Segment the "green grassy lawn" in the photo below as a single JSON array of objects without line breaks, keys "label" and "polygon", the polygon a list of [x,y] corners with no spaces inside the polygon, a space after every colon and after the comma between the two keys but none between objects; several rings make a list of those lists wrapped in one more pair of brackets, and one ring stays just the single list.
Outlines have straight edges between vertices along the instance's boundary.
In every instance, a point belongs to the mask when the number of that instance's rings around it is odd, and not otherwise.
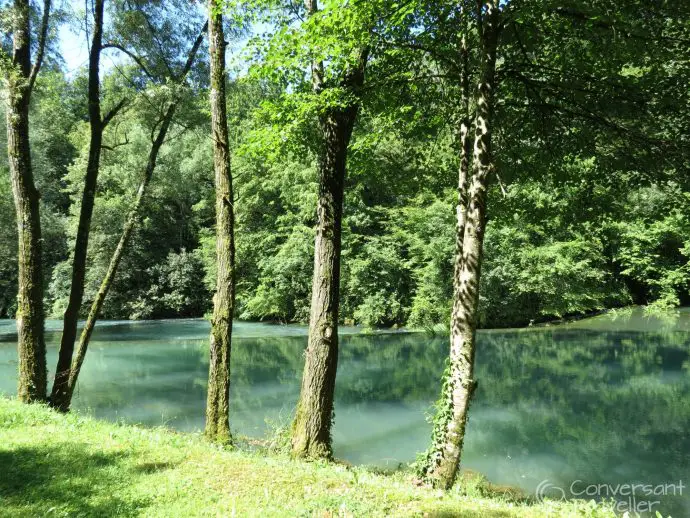
[{"label": "green grassy lawn", "polygon": [[255,449],[225,449],[208,444],[199,434],[177,433],[163,428],[153,429],[102,422],[80,414],[60,415],[43,406],[21,404],[14,400],[0,398],[0,516],[16,517],[107,516],[319,516],[475,516],[479,517],[614,516],[606,510],[581,504],[549,502],[532,504],[523,497],[489,484],[476,475],[463,475],[464,488],[446,492],[416,486],[411,473],[385,475],[343,465],[294,461],[283,455],[268,455]]}]

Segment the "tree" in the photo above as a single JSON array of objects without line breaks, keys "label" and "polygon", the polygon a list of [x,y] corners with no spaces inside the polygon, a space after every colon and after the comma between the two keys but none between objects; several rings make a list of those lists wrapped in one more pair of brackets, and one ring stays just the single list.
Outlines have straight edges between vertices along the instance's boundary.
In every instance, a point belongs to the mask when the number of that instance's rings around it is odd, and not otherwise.
[{"label": "tree", "polygon": [[211,129],[214,153],[216,227],[216,288],[211,326],[209,371],[205,434],[211,440],[222,443],[231,441],[229,422],[229,396],[231,340],[235,293],[234,201],[230,157],[230,143],[226,107],[226,80],[225,57],[226,43],[224,35],[221,5],[217,0],[209,0],[208,5],[209,20],[210,86]]},{"label": "tree", "polygon": [[[463,202],[466,187],[462,155],[460,173],[453,306],[451,317],[451,343],[448,369],[444,376],[441,397],[438,403],[431,448],[421,463],[421,474],[428,481],[441,488],[452,487],[459,465],[470,403],[477,383],[474,376],[475,334],[478,326],[480,278],[487,220],[487,193],[490,179],[497,175],[497,162],[492,155],[492,139],[499,135],[503,155],[509,155],[513,146],[527,148],[526,138],[516,131],[513,137],[508,130],[515,122],[514,96],[519,98],[510,82],[516,79],[527,91],[528,101],[516,105],[528,108],[522,113],[532,113],[532,101],[536,99],[537,114],[553,117],[565,113],[588,122],[584,129],[595,143],[604,135],[615,143],[610,151],[613,155],[634,154],[640,141],[646,142],[657,154],[666,144],[653,124],[639,132],[641,116],[637,115],[638,127],[626,121],[630,113],[625,105],[613,108],[603,103],[600,111],[592,112],[591,108],[603,97],[627,93],[622,98],[631,103],[639,101],[641,91],[638,83],[629,80],[626,60],[642,53],[633,40],[639,35],[638,19],[645,19],[646,30],[660,41],[667,39],[658,23],[670,19],[655,8],[650,9],[635,7],[629,12],[625,6],[614,13],[598,14],[596,5],[586,2],[574,9],[514,2],[503,5],[491,0],[479,4],[469,15],[475,21],[476,30],[465,30],[465,35],[476,34],[477,50],[479,55],[478,86],[475,105],[475,132],[472,174],[467,193],[468,203]],[[592,61],[583,63],[580,56],[565,55],[573,60],[564,66],[562,45],[537,35],[556,33],[570,43],[580,43],[580,27],[570,25],[571,18],[587,20],[587,29],[612,29],[621,18],[629,24],[624,31],[630,41],[616,47],[616,53],[593,52]],[[585,139],[576,137],[569,140],[549,132],[553,128],[547,125],[545,133],[535,128],[533,133],[562,152],[581,152],[586,144]],[[579,85],[567,66],[588,68],[603,86]],[[534,31],[527,40],[533,45],[527,51],[520,35],[520,25]],[[498,74],[503,78],[500,117],[496,116]],[[667,150],[680,157],[684,153],[669,145]],[[501,49],[501,65],[498,71],[496,53]],[[499,163],[504,166],[510,161],[505,159]],[[459,12],[468,16],[466,7]],[[608,76],[621,76],[609,81]],[[467,77],[464,65],[462,76]]]},{"label": "tree", "polygon": [[[494,165],[491,149],[492,139],[497,46],[501,20],[501,13],[498,1],[490,0],[483,7],[480,3],[475,15],[481,55],[480,75],[476,96],[476,115],[472,174],[468,188],[467,175],[469,168],[467,137],[469,130],[466,119],[461,130],[462,139],[456,229],[456,252],[453,282],[454,290],[450,329],[450,352],[448,372],[444,380],[440,406],[441,415],[434,429],[433,450],[425,467],[425,477],[435,485],[447,489],[454,483],[460,459],[470,403],[477,383],[474,377],[474,364],[479,296],[479,288],[486,221],[486,205],[488,185]],[[469,81],[467,67],[463,66],[463,90],[467,90]],[[468,111],[468,100],[463,100],[463,108]],[[468,57],[462,56],[463,64]]]},{"label": "tree", "polygon": [[[358,94],[364,83],[364,74],[369,52],[368,47],[362,47],[352,64],[348,66],[336,86],[354,98],[335,108],[328,108],[318,117],[321,140],[318,162],[319,184],[317,214],[317,221],[308,341],[300,396],[292,429],[292,453],[299,457],[330,458],[332,454],[331,431],[338,352],[338,334],[340,289],[341,230],[347,155],[348,147],[359,108]],[[324,88],[324,62],[314,61],[311,68],[313,89],[318,96]],[[306,4],[308,15],[313,17],[318,11],[317,0],[308,0]]]},{"label": "tree", "polygon": [[19,363],[18,396],[24,402],[43,401],[46,396],[47,373],[45,353],[43,291],[42,245],[39,205],[39,194],[34,183],[29,136],[29,108],[32,92],[43,61],[46,44],[51,5],[50,0],[44,0],[41,25],[39,30],[36,57],[33,65],[31,59],[32,46],[30,1],[26,0],[15,0],[10,11],[12,39],[12,55],[8,56],[3,50],[0,58],[7,90],[6,116],[9,165],[19,238],[18,255],[18,292],[17,319]]},{"label": "tree", "polygon": [[[110,260],[106,274],[93,301],[85,323],[80,336],[78,348],[69,371],[67,386],[61,402],[61,410],[66,411],[69,407],[70,403],[94,328],[98,317],[114,279],[130,238],[141,215],[142,205],[155,169],[159,152],[164,143],[176,111],[180,102],[181,92],[176,92],[174,97],[164,110],[159,120],[155,121],[154,128],[158,128],[157,134],[152,140],[147,162],[136,195],[134,202],[128,214],[119,240]],[[188,56],[187,60],[179,74],[175,74],[167,79],[176,81],[180,89],[193,65],[207,27],[207,22],[194,42]],[[137,58],[138,62],[142,62],[141,58]]]},{"label": "tree", "polygon": [[86,168],[84,187],[80,207],[80,214],[74,248],[69,299],[63,318],[63,329],[55,375],[50,400],[52,406],[65,412],[68,408],[71,397],[68,388],[72,359],[77,331],[77,324],[83,299],[88,246],[93,209],[95,201],[104,129],[125,104],[125,99],[119,102],[103,116],[101,112],[100,71],[100,58],[103,47],[103,24],[105,0],[95,0],[93,8],[93,20],[92,35],[89,53],[88,84],[88,105],[90,129],[90,139],[88,160]]}]

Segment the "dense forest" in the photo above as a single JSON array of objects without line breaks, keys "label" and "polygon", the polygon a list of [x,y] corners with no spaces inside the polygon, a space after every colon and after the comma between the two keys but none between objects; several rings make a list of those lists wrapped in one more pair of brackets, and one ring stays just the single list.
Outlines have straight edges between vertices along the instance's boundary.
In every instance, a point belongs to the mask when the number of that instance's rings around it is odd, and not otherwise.
[{"label": "dense forest", "polygon": [[[668,63],[650,49],[640,56],[597,54],[623,38],[643,50],[648,40],[563,14],[556,13],[542,26],[525,19],[518,32],[508,31],[513,47],[499,70],[502,78],[496,110],[499,174],[491,179],[488,195],[491,209],[481,287],[481,321],[483,326],[504,327],[630,304],[676,305],[688,301],[689,262],[687,80],[681,75],[688,58],[667,49]],[[448,321],[451,306],[454,241],[454,201],[457,181],[456,94],[441,57],[453,49],[436,49],[439,59],[413,47],[386,48],[381,41],[380,70],[372,70],[350,145],[343,214],[342,320],[368,326],[405,325],[424,328]],[[309,317],[317,180],[310,126],[314,109],[297,86],[285,91],[288,79],[275,72],[247,68],[271,65],[239,50],[228,58],[234,67],[227,93],[237,200],[237,317],[305,323]],[[103,311],[103,317],[133,319],[201,316],[210,311],[215,277],[212,148],[208,135],[207,81],[201,61],[185,88],[169,136],[161,150],[144,208]],[[46,309],[49,316],[60,319],[69,301],[72,242],[76,233],[84,171],[89,149],[85,67],[66,74],[56,52],[39,75],[32,107],[32,151],[41,198],[45,254]],[[128,96],[132,101],[106,130],[89,247],[85,301],[94,299],[135,193],[157,115],[173,91],[162,73],[153,81],[133,62],[120,59],[105,69],[101,96],[107,104]],[[7,317],[16,313],[16,236],[9,175],[0,175],[0,287],[0,315]],[[233,43],[264,51],[265,41],[237,30]],[[548,46],[521,49],[516,34],[527,40],[539,28]],[[131,44],[138,36],[113,25],[110,38]],[[194,39],[171,41],[159,27],[172,53],[184,52]]]},{"label": "dense forest", "polygon": [[[438,487],[450,487],[455,479],[469,406],[476,386],[473,370],[476,327],[508,327],[635,304],[664,308],[688,303],[690,280],[690,6],[683,2],[637,0],[612,4],[596,0],[483,2],[424,0],[324,1],[258,0],[199,3],[185,1],[97,0],[86,2],[2,2],[5,142],[8,151],[0,159],[0,317],[17,318],[20,359],[20,399],[46,400],[44,317],[65,320],[50,404],[66,411],[96,319],[149,319],[210,316],[212,324],[206,435],[227,443],[230,339],[233,319],[311,323],[303,382],[293,428],[292,452],[297,456],[330,457],[338,324],[450,330],[450,353],[430,449],[420,462],[419,474]],[[83,66],[68,70],[60,41],[63,30],[88,43]],[[76,348],[77,321],[89,317]]]}]

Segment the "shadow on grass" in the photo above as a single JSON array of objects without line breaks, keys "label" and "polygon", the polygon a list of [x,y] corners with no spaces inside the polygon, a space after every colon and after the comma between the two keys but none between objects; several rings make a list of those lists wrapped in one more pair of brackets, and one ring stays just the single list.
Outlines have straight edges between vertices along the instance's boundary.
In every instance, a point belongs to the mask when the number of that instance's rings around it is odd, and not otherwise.
[{"label": "shadow on grass", "polygon": [[144,499],[125,500],[118,496],[127,487],[131,472],[123,467],[128,455],[111,453],[90,453],[86,445],[62,443],[58,446],[20,447],[9,451],[0,449],[0,514],[11,516],[41,516],[51,512],[73,516],[137,516],[149,505],[149,501]]},{"label": "shadow on grass", "polygon": [[147,474],[150,474],[172,468],[176,465],[170,462],[144,462],[133,467],[132,469],[136,472]]}]

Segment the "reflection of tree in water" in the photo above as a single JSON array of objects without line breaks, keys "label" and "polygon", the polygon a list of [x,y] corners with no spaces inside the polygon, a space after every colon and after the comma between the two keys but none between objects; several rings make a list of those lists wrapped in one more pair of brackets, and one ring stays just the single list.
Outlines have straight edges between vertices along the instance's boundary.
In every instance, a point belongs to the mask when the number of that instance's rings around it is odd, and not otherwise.
[{"label": "reflection of tree in water", "polygon": [[[109,342],[106,348],[96,342],[79,388],[78,403],[79,408],[115,408],[123,406],[141,405],[165,399],[182,408],[192,401],[203,401],[207,374],[207,344],[205,340],[161,341],[142,342]],[[432,400],[436,392],[445,354],[445,339],[430,339],[423,334],[350,335],[343,337],[339,365],[339,377],[336,392],[337,401],[346,404],[368,401],[388,402]],[[282,404],[291,409],[298,392],[306,337],[274,337],[263,338],[236,338],[233,347],[231,372],[231,397],[235,410],[250,411]]]},{"label": "reflection of tree in water", "polygon": [[362,401],[397,402],[431,401],[436,397],[441,374],[447,350],[447,340],[442,338],[430,338],[422,334],[394,334],[373,337],[363,336],[346,337],[343,344],[336,391],[336,399],[345,403],[350,403]]},{"label": "reflection of tree in water", "polygon": [[114,417],[114,413],[126,407],[135,408],[140,422],[147,424],[161,424],[161,410],[167,405],[180,409],[201,403],[199,412],[203,414],[205,393],[205,380],[207,376],[207,363],[202,361],[202,346],[209,347],[202,341],[177,341],[158,340],[146,341],[108,342],[106,346],[101,342],[94,342],[77,386],[76,407],[93,409],[97,416]]},{"label": "reflection of tree in water", "polygon": [[478,378],[480,382],[474,409],[478,414],[483,408],[509,408],[517,418],[492,423],[492,431],[473,444],[473,448],[490,452],[507,451],[547,455],[561,459],[569,472],[566,476],[603,483],[620,481],[673,482],[686,475],[690,464],[690,435],[686,434],[690,423],[690,377],[687,372],[690,353],[690,332],[657,333],[637,332],[591,332],[580,330],[535,330],[527,332],[486,333],[481,335],[478,356]]},{"label": "reflection of tree in water", "polygon": [[[671,482],[686,475],[690,466],[690,418],[689,333],[676,331],[663,333],[596,331],[563,328],[479,332],[477,366],[478,388],[469,426],[468,459],[473,455],[512,456],[515,462],[529,464],[531,458],[551,459],[565,481],[577,479],[601,483],[640,481]],[[208,348],[207,340],[158,340],[98,343],[90,353],[79,396],[79,408],[92,407],[102,416],[124,408],[130,409],[127,418],[150,424],[161,424],[161,414],[197,423],[203,418]],[[342,338],[336,394],[336,409],[364,403],[419,403],[409,411],[434,401],[447,351],[447,338],[417,334],[346,335]],[[236,338],[233,347],[231,383],[232,413],[251,415],[262,423],[264,417],[274,417],[278,408],[289,413],[297,400],[306,337]],[[417,452],[409,451],[409,461]]]},{"label": "reflection of tree in water", "polygon": [[[352,404],[366,401],[389,402],[431,400],[435,394],[444,359],[445,339],[430,339],[421,334],[389,334],[385,335],[358,335],[342,337],[339,360],[336,399],[340,404]],[[287,403],[294,404],[298,392],[306,338],[302,337],[238,339],[233,350],[233,373],[234,395],[240,408],[260,408],[264,401],[261,388],[256,394],[257,384],[280,383]]]}]

